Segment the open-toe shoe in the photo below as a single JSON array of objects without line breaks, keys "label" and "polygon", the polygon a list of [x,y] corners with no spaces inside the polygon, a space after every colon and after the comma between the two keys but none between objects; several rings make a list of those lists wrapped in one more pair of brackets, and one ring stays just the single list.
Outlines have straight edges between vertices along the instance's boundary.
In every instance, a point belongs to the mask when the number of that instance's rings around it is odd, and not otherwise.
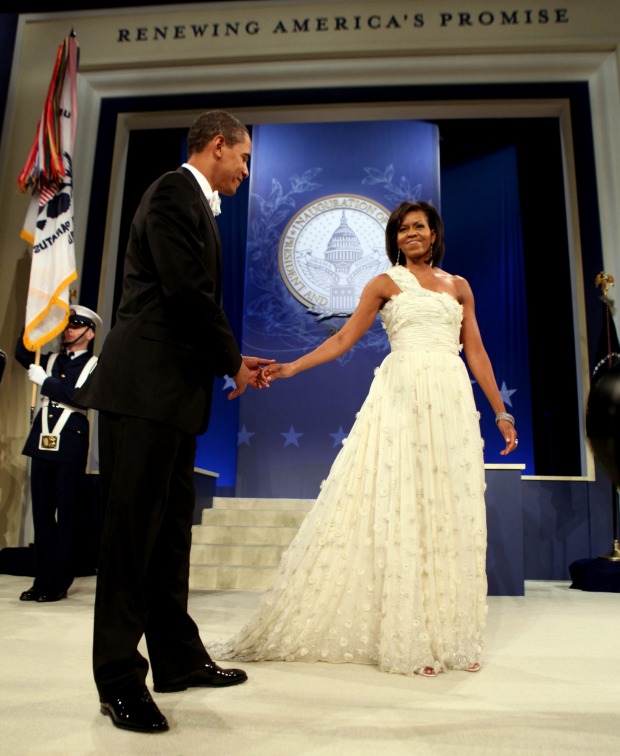
[{"label": "open-toe shoe", "polygon": [[417,671],[417,674],[427,677],[431,677],[432,678],[437,677],[438,673],[434,668],[430,667],[425,667]]}]

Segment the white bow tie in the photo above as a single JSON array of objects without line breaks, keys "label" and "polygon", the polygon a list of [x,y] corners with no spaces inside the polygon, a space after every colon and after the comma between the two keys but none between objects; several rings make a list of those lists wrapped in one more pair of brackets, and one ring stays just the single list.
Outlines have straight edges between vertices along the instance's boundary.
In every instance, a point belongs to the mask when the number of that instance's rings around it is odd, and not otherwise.
[{"label": "white bow tie", "polygon": [[221,212],[220,206],[221,202],[218,191],[214,191],[211,196],[209,203],[213,213],[216,216],[220,214]]}]

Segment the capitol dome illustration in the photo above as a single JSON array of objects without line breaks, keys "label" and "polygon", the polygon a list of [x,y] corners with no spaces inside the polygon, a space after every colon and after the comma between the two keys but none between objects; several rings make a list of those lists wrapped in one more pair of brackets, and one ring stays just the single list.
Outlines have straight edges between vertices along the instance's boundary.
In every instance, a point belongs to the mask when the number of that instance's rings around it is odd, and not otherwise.
[{"label": "capitol dome illustration", "polygon": [[337,273],[347,274],[351,265],[363,257],[363,250],[358,238],[348,224],[345,212],[343,210],[340,224],[334,232],[329,240],[325,254],[325,259],[333,265]]},{"label": "capitol dome illustration", "polygon": [[386,208],[369,198],[356,195],[331,195],[315,199],[292,216],[281,237],[278,251],[280,272],[288,290],[320,319],[351,316],[357,306],[364,287],[373,276],[385,271],[389,264],[384,247],[385,223],[389,214]]}]

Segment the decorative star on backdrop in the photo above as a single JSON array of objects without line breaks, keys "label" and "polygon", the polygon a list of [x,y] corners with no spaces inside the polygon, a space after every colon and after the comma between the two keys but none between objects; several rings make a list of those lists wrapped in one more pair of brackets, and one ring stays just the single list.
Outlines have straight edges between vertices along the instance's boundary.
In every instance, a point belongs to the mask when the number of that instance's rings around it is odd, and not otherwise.
[{"label": "decorative star on backdrop", "polygon": [[238,432],[238,436],[237,445],[239,446],[245,444],[251,447],[250,441],[251,437],[256,434],[253,432],[249,432],[244,424]]},{"label": "decorative star on backdrop", "polygon": [[293,424],[291,425],[289,431],[281,434],[285,439],[284,448],[285,448],[289,445],[293,445],[299,447],[298,439],[305,434],[301,433],[295,432]]},{"label": "decorative star on backdrop", "polygon": [[333,448],[338,446],[342,444],[343,439],[347,437],[348,434],[344,432],[342,426],[339,426],[338,431],[335,433],[328,434],[334,439]]},{"label": "decorative star on backdrop", "polygon": [[225,377],[224,375],[224,384],[221,391],[225,391],[229,389],[233,389],[233,391],[236,387],[234,380],[230,377],[226,375]]},{"label": "decorative star on backdrop", "polygon": [[511,390],[507,388],[505,381],[503,381],[500,389],[500,393],[505,404],[512,407],[512,403],[510,398],[518,389],[513,389]]}]

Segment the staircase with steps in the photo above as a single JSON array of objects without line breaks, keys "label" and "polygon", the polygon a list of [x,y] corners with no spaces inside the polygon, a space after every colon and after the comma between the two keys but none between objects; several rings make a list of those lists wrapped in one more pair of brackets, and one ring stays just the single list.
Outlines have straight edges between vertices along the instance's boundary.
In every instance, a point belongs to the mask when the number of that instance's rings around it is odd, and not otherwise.
[{"label": "staircase with steps", "polygon": [[292,540],[307,513],[314,503],[314,499],[269,499],[213,497],[213,508],[203,509],[201,523],[193,526],[190,562],[190,588],[202,590],[266,590],[270,585],[283,552]]}]

